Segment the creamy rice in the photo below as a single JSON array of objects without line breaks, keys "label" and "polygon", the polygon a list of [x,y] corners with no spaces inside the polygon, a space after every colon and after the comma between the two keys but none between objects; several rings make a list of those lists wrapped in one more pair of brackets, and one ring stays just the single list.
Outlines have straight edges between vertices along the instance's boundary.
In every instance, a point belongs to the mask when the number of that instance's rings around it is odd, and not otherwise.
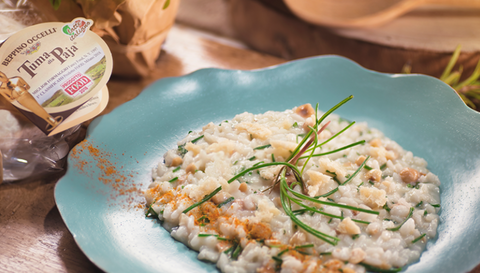
[{"label": "creamy rice", "polygon": [[[315,154],[328,152],[361,140],[366,142],[332,154],[311,158],[305,165],[305,158],[298,161],[298,169],[303,171],[304,190],[299,184],[293,190],[311,197],[318,197],[338,188],[333,194],[318,200],[351,206],[347,208],[307,201],[302,203],[321,212],[302,211],[302,207],[292,203],[291,208],[299,221],[312,228],[335,238],[335,245],[322,240],[297,225],[282,207],[279,186],[269,189],[283,166],[270,166],[251,171],[230,183],[227,182],[237,174],[253,166],[273,162],[285,162],[315,122],[314,110],[309,104],[282,112],[268,112],[257,115],[249,113],[239,114],[230,121],[206,124],[201,132],[190,132],[185,139],[178,142],[178,147],[167,152],[164,159],[152,173],[153,182],[145,193],[148,215],[158,217],[173,237],[199,252],[198,258],[216,263],[221,272],[366,272],[365,266],[387,269],[402,267],[418,259],[428,240],[435,237],[439,219],[437,214],[440,208],[439,179],[427,169],[427,162],[402,149],[397,143],[385,137],[381,132],[362,123],[355,124],[331,141],[316,149]],[[331,123],[319,134],[318,143],[325,141],[351,123],[332,114],[322,124]],[[210,199],[187,212],[182,212],[216,190],[221,186],[221,190]],[[362,209],[366,212],[355,211],[351,207]],[[288,184],[294,175],[287,176]]]}]

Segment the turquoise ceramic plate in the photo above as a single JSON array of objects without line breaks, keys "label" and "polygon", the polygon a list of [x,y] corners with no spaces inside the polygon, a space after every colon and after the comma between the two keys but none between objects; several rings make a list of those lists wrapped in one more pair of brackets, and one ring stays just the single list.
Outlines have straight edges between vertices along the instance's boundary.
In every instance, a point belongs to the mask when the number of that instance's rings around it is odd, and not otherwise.
[{"label": "turquoise ceramic plate", "polygon": [[[325,111],[352,93],[356,97],[336,112],[347,119],[368,122],[370,126],[378,128],[405,148],[429,161],[429,168],[442,179],[441,192],[442,206],[437,241],[431,241],[418,262],[408,267],[406,272],[467,272],[480,263],[480,224],[477,215],[480,211],[480,114],[467,108],[451,88],[435,78],[419,75],[391,75],[369,71],[342,57],[328,56],[304,59],[265,69],[253,71],[243,71],[204,69],[183,77],[162,79],[149,87],[133,100],[117,108],[110,114],[95,119],[89,128],[86,142],[69,155],[69,171],[57,184],[55,194],[57,205],[65,222],[81,249],[98,266],[108,272],[215,272],[215,265],[198,261],[195,253],[170,237],[157,221],[145,218],[141,209],[131,208],[139,198],[128,192],[138,188],[145,188],[150,182],[151,169],[168,149],[175,147],[176,141],[184,137],[189,130],[197,130],[210,121],[219,122],[242,112],[262,113],[268,110],[283,110],[306,103],[319,103],[319,108]],[[92,143],[100,151],[83,149]],[[98,164],[99,158],[105,158],[109,161]]]}]

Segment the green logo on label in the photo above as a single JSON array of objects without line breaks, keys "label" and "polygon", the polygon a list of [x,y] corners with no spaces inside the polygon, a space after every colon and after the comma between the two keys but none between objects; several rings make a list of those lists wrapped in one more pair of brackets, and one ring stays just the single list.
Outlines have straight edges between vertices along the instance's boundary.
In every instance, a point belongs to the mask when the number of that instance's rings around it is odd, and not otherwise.
[{"label": "green logo on label", "polygon": [[74,34],[71,29],[69,25],[65,25],[62,30],[63,32],[64,33],[68,35],[72,35]]},{"label": "green logo on label", "polygon": [[76,18],[78,19],[74,19],[70,24],[65,24],[62,28],[62,32],[67,35],[70,36],[70,40],[73,41],[74,39],[83,37],[83,36],[93,23],[93,21],[91,20],[86,20],[82,18]]}]

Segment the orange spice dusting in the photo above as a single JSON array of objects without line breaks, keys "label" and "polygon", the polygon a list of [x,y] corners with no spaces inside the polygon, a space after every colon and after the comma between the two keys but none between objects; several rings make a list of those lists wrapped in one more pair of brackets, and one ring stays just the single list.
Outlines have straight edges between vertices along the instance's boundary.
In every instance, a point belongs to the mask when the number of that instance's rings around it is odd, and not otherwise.
[{"label": "orange spice dusting", "polygon": [[[122,195],[121,206],[140,208],[144,206],[138,203],[138,197],[142,196],[142,191],[143,183],[137,183],[132,179],[135,173],[130,171],[118,162],[120,162],[119,158],[114,154],[101,148],[93,144],[93,141],[89,140],[84,140],[73,148],[70,155],[73,160],[73,166],[79,170],[83,174],[91,178],[96,178],[102,183],[110,187],[111,188],[109,200],[113,206],[115,200]],[[95,166],[101,171],[94,175],[93,168]],[[89,156],[92,160],[84,160],[85,156]],[[122,154],[124,157],[125,153]]]}]

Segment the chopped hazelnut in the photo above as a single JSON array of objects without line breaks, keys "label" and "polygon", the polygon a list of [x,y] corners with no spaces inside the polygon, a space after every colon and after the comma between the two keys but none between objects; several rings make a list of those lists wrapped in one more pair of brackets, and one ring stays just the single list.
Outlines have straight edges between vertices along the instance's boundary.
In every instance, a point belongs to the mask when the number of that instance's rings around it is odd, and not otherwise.
[{"label": "chopped hazelnut", "polygon": [[295,113],[305,118],[307,118],[315,114],[315,111],[311,105],[312,104],[305,104],[296,108]]},{"label": "chopped hazelnut", "polygon": [[240,191],[245,193],[246,192],[248,191],[248,185],[245,183],[241,183],[239,187],[239,189]]},{"label": "chopped hazelnut", "polygon": [[192,163],[188,165],[185,171],[187,172],[185,173],[190,173],[194,174],[196,172],[197,168],[195,164],[193,163]]},{"label": "chopped hazelnut", "polygon": [[177,157],[173,158],[171,166],[174,167],[181,165],[183,162],[182,158],[180,157]]},{"label": "chopped hazelnut", "polygon": [[420,175],[418,171],[414,169],[410,168],[407,167],[400,171],[400,173],[399,174],[404,183],[413,183],[417,181]]},{"label": "chopped hazelnut", "polygon": [[359,167],[363,162],[364,162],[366,158],[366,157],[362,155],[360,156],[359,156],[355,162]]},{"label": "chopped hazelnut", "polygon": [[383,171],[376,169],[374,169],[369,171],[365,174],[365,178],[368,180],[373,180],[371,181],[379,182],[381,180],[382,172]]}]

